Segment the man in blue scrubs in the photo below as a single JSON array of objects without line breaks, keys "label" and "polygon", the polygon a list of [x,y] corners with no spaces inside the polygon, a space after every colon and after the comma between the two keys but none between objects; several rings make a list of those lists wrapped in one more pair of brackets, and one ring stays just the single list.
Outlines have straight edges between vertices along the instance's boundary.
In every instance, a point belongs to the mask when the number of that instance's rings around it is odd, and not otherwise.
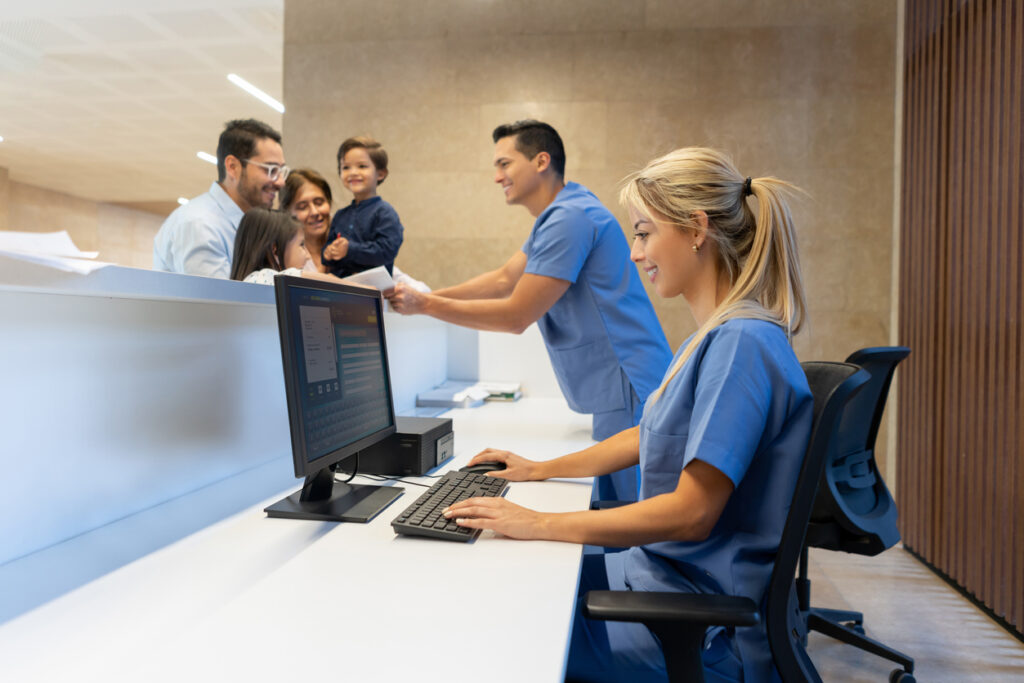
[{"label": "man in blue scrubs", "polygon": [[[498,127],[494,132],[496,181],[503,188],[507,203],[523,205],[537,221],[522,248],[501,267],[455,286],[424,294],[399,284],[388,298],[398,313],[423,313],[451,323],[484,330],[520,333],[537,321],[561,389],[573,411],[593,414],[593,438],[600,440],[638,424],[646,397],[659,385],[672,355],[636,268],[630,263],[628,243],[614,215],[584,186],[564,180],[565,152],[559,135],[549,124],[528,120]],[[636,472],[632,469],[599,478],[597,496],[602,499],[636,500]]]}]

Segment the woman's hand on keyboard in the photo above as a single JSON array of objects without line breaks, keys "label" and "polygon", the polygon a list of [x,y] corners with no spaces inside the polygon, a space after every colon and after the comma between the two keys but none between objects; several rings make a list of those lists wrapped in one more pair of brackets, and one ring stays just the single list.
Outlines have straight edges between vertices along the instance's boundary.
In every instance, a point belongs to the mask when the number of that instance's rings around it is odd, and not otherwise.
[{"label": "woman's hand on keyboard", "polygon": [[522,539],[541,539],[547,515],[515,504],[502,497],[481,497],[468,499],[454,504],[445,510],[444,516],[462,526],[475,529],[491,529],[508,537]]}]

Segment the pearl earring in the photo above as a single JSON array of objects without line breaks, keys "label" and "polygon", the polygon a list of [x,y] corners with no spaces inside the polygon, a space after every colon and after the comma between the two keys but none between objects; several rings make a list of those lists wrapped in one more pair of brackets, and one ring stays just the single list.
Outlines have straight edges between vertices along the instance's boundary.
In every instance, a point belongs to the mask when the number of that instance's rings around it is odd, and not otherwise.
[{"label": "pearl earring", "polygon": [[699,247],[695,242],[692,246],[692,249],[694,253],[700,252],[699,251]]}]

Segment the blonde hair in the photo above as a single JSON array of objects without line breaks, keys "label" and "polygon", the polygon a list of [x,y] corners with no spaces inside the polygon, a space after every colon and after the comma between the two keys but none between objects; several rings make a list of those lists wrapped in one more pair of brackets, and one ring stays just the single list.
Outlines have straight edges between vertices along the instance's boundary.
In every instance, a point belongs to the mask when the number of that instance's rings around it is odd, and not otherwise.
[{"label": "blonde hair", "polygon": [[[679,149],[652,161],[643,169],[627,177],[620,194],[620,202],[642,212],[650,212],[681,229],[696,230],[698,225],[695,214],[703,211],[707,217],[706,237],[716,245],[720,267],[731,285],[726,297],[694,335],[659,387],[648,397],[651,402],[657,399],[710,331],[730,319],[743,318],[770,321],[783,327],[790,339],[801,329],[806,316],[806,303],[792,218],[785,196],[800,189],[775,177],[743,178],[726,154],[713,149],[693,147]],[[757,216],[746,201],[748,193],[757,199]]]}]

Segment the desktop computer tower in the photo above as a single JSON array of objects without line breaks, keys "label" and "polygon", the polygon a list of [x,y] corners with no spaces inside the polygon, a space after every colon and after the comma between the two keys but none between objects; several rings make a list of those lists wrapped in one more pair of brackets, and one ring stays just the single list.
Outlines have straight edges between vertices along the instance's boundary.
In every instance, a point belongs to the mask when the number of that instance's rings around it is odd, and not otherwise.
[{"label": "desktop computer tower", "polygon": [[422,475],[454,454],[454,437],[451,418],[430,418],[397,416],[396,421],[396,432],[386,439],[360,451],[358,468],[360,473],[388,475]]}]

